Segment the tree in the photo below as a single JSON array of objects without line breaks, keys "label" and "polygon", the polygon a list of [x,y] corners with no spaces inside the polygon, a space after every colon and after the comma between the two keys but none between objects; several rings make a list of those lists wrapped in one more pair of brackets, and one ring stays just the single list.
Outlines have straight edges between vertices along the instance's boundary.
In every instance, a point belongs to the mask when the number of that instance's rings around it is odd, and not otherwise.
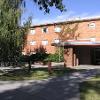
[{"label": "tree", "polygon": [[32,0],[37,4],[38,4],[40,10],[43,10],[47,13],[51,12],[50,11],[50,7],[53,7],[54,6],[62,12],[62,11],[66,11],[65,7],[62,2],[64,0]]},{"label": "tree", "polygon": [[[20,26],[21,16],[23,12],[23,8],[25,8],[25,0],[0,0],[0,62],[17,62],[19,59],[22,53],[22,50],[25,44],[25,36],[27,32],[28,28],[29,24],[30,26],[30,21],[27,22],[24,26],[24,28],[21,28]],[[63,3],[62,5],[62,0],[34,0],[32,1],[36,3],[34,4],[38,4],[40,10],[43,10],[44,12],[49,13],[50,9],[50,7],[54,6],[61,11],[64,11],[65,9]]]},{"label": "tree", "polygon": [[4,62],[16,62],[21,54],[22,46],[22,44],[24,40],[24,30],[19,27],[19,21],[21,14],[21,8],[19,8],[19,7],[22,2],[21,0],[20,2],[17,0],[0,0],[0,60]]},{"label": "tree", "polygon": [[70,23],[72,24],[66,23],[64,23],[58,26],[61,28],[61,32],[57,33],[58,36],[61,42],[63,42],[69,39],[76,39],[79,35],[79,33],[76,34],[77,28],[78,30],[78,25],[80,24],[76,23],[74,24]]},{"label": "tree", "polygon": [[[70,23],[63,23],[57,26],[61,28],[61,32],[58,33],[57,31],[57,34],[61,44],[61,41],[63,44],[66,40],[73,39],[77,39],[78,36],[79,38],[79,33],[76,34],[77,28],[78,30],[78,25],[80,24],[76,23],[76,24]],[[64,52],[64,43],[63,46],[63,50],[62,47],[57,47],[57,48],[59,55],[59,62],[61,58],[60,58]]]}]

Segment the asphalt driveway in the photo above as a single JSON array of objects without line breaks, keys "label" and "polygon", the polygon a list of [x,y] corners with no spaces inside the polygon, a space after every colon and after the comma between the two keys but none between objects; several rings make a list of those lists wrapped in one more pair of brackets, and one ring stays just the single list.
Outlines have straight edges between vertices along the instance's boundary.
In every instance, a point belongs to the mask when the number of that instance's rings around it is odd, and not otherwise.
[{"label": "asphalt driveway", "polygon": [[60,77],[56,77],[51,79],[39,81],[34,80],[26,81],[0,81],[0,100],[80,100],[79,85],[79,83],[91,77],[97,75],[95,74],[100,74],[100,69],[87,69],[89,70],[85,70],[72,73],[64,75],[65,76]]}]

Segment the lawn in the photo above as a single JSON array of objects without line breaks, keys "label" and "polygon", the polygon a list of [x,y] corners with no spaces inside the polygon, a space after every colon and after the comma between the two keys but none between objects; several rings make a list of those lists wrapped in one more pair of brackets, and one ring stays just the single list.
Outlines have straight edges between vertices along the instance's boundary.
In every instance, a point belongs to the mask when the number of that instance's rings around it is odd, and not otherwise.
[{"label": "lawn", "polygon": [[100,100],[100,75],[97,75],[97,76],[90,79],[81,83],[80,86],[80,90],[81,98],[80,96],[81,100]]},{"label": "lawn", "polygon": [[38,80],[46,79],[54,77],[58,77],[64,75],[66,73],[74,71],[73,69],[53,69],[51,74],[49,73],[47,68],[35,68],[37,69],[32,69],[30,73],[28,73],[26,69],[18,70],[11,71],[2,75],[0,75],[0,80],[5,80],[3,81],[10,80],[17,80],[15,81],[20,80],[29,80],[33,79]]}]

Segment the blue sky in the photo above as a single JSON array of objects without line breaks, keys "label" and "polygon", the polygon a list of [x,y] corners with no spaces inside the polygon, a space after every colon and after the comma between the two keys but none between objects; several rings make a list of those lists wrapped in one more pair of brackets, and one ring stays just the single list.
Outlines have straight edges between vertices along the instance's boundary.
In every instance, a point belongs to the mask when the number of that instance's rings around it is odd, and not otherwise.
[{"label": "blue sky", "polygon": [[23,14],[22,19],[22,23],[27,20],[29,16],[32,16],[32,25],[41,24],[55,22],[63,21],[65,20],[79,18],[95,17],[100,17],[100,0],[63,0],[63,3],[66,7],[67,11],[62,13],[63,12],[58,11],[60,10],[55,9],[55,7],[51,8],[50,14],[46,14],[42,11],[39,10],[37,4],[36,6],[33,2],[32,4],[32,0],[26,0],[26,7]]}]

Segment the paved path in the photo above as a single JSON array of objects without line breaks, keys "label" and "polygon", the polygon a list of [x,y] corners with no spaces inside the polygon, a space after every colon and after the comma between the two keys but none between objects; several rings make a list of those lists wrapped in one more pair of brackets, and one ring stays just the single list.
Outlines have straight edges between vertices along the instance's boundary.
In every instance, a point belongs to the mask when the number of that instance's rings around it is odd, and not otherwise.
[{"label": "paved path", "polygon": [[0,100],[80,100],[79,87],[79,83],[86,79],[87,79],[97,74],[100,74],[100,69],[88,69],[90,70],[85,70],[80,72],[76,72],[68,74],[64,75],[66,76],[61,77],[57,77],[52,79],[40,81],[30,80],[32,81],[0,81]]}]

